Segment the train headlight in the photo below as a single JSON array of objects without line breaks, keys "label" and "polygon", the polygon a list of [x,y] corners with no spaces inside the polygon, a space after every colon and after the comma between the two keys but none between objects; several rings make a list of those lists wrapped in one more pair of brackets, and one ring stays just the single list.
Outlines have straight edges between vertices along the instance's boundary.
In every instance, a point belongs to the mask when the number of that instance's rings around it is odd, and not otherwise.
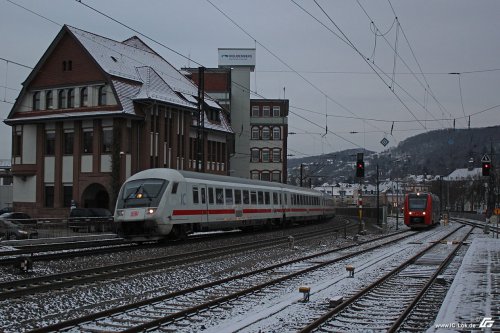
[{"label": "train headlight", "polygon": [[409,215],[412,215],[412,212],[410,210]]},{"label": "train headlight", "polygon": [[157,209],[158,208],[147,208],[146,213],[147,215],[151,215],[155,213]]},{"label": "train headlight", "polygon": [[117,210],[116,213],[118,217],[123,217],[124,215],[124,210]]},{"label": "train headlight", "polygon": [[423,215],[426,215],[426,212],[424,210]]}]

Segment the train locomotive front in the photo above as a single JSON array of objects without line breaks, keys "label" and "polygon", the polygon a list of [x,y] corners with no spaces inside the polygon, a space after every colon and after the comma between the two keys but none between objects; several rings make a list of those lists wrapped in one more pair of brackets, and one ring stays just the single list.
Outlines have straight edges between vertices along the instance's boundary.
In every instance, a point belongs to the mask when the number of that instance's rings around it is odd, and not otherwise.
[{"label": "train locomotive front", "polygon": [[177,186],[181,180],[179,174],[166,169],[162,170],[158,170],[152,174],[149,172],[146,174],[140,172],[128,179],[123,185],[119,193],[117,200],[115,212],[115,221],[118,225],[119,234],[128,239],[132,239],[136,241],[142,241],[159,240],[164,238],[171,233],[173,226],[168,217],[172,215],[173,204],[178,200],[177,195]]},{"label": "train locomotive front", "polygon": [[431,193],[410,193],[406,195],[404,206],[404,224],[413,229],[420,228],[427,228],[439,223],[440,219],[440,202],[438,197]]}]

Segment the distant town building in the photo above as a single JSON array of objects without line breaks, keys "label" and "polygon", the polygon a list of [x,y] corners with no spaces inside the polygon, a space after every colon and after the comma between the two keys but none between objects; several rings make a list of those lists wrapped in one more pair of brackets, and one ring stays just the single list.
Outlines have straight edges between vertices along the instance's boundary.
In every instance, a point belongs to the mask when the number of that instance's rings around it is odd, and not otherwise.
[{"label": "distant town building", "polygon": [[7,207],[12,207],[12,202],[13,188],[12,184],[13,182],[13,178],[11,170],[11,161],[2,159],[0,161],[0,209]]},{"label": "distant town building", "polygon": [[[64,26],[44,54],[23,84],[23,88],[5,123],[12,127],[13,143],[12,149],[13,201],[14,209],[24,211],[38,217],[62,217],[68,215],[72,201],[83,207],[100,207],[112,210],[119,187],[126,178],[141,170],[158,167],[202,171],[219,174],[229,174],[229,151],[233,150],[234,135],[224,110],[214,99],[200,92],[196,85],[137,37],[133,37],[121,42],[68,26]],[[204,101],[202,106],[198,96],[202,96]]]}]

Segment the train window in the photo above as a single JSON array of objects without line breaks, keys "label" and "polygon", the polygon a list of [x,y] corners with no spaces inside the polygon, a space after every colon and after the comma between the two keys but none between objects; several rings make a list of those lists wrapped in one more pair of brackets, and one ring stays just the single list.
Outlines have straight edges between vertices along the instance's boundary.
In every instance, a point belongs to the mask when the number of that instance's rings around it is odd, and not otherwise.
[{"label": "train window", "polygon": [[244,190],[243,193],[243,204],[249,204],[250,202],[250,195],[248,190]]},{"label": "train window", "polygon": [[274,205],[278,205],[279,204],[278,201],[278,194],[275,192],[273,192],[273,203]]},{"label": "train window", "polygon": [[178,186],[179,183],[177,182],[173,182],[171,193],[174,194],[178,193],[177,192]]},{"label": "train window", "polygon": [[199,203],[199,199],[198,188],[193,186],[192,190],[193,198],[193,204],[197,204]]},{"label": "train window", "polygon": [[240,203],[241,205],[241,190],[237,189],[235,190],[234,191],[234,198],[235,204],[239,205]]},{"label": "train window", "polygon": [[225,192],[225,201],[226,205],[232,205],[233,203],[233,190],[231,189],[226,189]]},{"label": "train window", "polygon": [[206,204],[206,188],[202,187],[201,190],[201,202],[202,204]]},{"label": "train window", "polygon": [[264,196],[262,191],[258,191],[257,193],[258,199],[258,203],[259,205],[263,205],[264,203]]},{"label": "train window", "polygon": [[268,192],[264,192],[265,203],[266,205],[270,205],[270,193]]},{"label": "train window", "polygon": [[251,196],[251,203],[252,205],[256,205],[257,203],[257,195],[256,191],[251,191],[250,195],[251,194],[250,198]]},{"label": "train window", "polygon": [[283,199],[282,201],[286,206],[288,201],[287,198],[287,194],[285,193],[283,193]]},{"label": "train window", "polygon": [[216,204],[220,205],[224,204],[224,198],[223,189],[221,188],[216,188]]},{"label": "train window", "polygon": [[212,205],[214,204],[214,189],[210,187],[208,188],[209,204]]}]

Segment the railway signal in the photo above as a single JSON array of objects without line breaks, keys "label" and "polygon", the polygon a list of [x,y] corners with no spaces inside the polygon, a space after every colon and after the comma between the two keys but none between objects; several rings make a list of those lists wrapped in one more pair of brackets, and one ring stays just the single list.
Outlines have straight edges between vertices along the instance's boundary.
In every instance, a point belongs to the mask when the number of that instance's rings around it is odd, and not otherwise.
[{"label": "railway signal", "polygon": [[490,162],[482,162],[482,176],[490,176],[491,164]]},{"label": "railway signal", "polygon": [[357,161],[356,166],[356,177],[362,178],[363,176],[364,178],[364,161]]}]

